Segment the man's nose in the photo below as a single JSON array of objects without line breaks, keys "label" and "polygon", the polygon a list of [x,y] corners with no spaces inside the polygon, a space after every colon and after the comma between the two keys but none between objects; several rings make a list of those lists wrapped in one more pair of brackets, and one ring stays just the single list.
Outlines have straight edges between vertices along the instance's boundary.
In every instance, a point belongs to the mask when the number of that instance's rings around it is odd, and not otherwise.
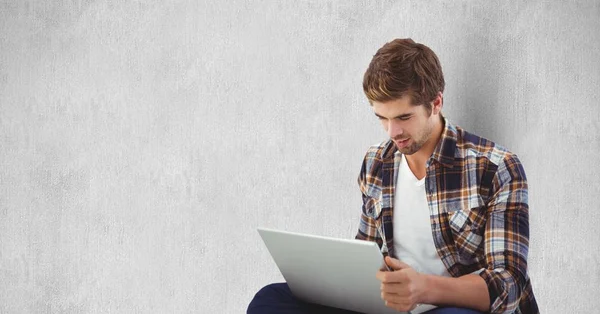
[{"label": "man's nose", "polygon": [[388,134],[391,139],[392,137],[392,139],[402,135],[404,133],[399,122],[398,124],[398,121],[391,120],[389,121],[388,122]]}]

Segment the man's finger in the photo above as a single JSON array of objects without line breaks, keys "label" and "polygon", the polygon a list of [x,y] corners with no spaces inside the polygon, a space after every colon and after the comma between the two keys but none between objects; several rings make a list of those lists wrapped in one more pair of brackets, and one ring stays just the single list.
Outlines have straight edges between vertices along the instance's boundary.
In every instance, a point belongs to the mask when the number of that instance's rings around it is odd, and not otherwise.
[{"label": "man's finger", "polygon": [[376,273],[376,277],[379,281],[384,282],[388,281],[390,279],[385,276],[390,274],[390,272],[384,271],[379,271]]},{"label": "man's finger", "polygon": [[410,296],[402,296],[402,295],[386,293],[382,292],[381,294],[381,298],[385,301],[394,303],[405,304],[411,304],[411,301]]},{"label": "man's finger", "polygon": [[407,281],[408,277],[407,274],[401,271],[378,271],[376,274],[376,278],[383,283],[387,284],[392,283],[401,283],[405,281]]},{"label": "man's finger", "polygon": [[386,255],[385,260],[386,264],[394,270],[399,270],[407,268],[411,268],[409,265],[397,259],[387,256]]},{"label": "man's finger", "polygon": [[393,269],[391,269],[386,263],[384,258],[382,261],[382,263],[379,270],[382,271],[393,271]]},{"label": "man's finger", "polygon": [[396,294],[400,296],[405,296],[410,295],[410,292],[407,285],[402,283],[382,283],[380,287],[381,292],[384,293]]}]

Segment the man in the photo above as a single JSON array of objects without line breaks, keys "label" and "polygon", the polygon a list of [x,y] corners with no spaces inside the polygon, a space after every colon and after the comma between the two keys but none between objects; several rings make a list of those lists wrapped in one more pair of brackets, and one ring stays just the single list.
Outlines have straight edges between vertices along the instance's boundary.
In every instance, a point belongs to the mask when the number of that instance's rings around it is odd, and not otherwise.
[{"label": "man", "polygon": [[368,150],[358,179],[363,198],[363,211],[357,238],[377,242],[386,256],[386,263],[396,271],[378,273],[377,277],[382,281],[382,297],[390,307],[400,310],[410,310],[420,303],[454,306],[495,313],[539,313],[527,272],[528,239],[529,235],[527,185],[525,173],[517,156],[488,140],[476,136],[449,122],[441,113],[445,81],[437,56],[427,47],[408,39],[397,39],[383,46],[373,58],[364,78],[363,88],[376,114],[391,139]]},{"label": "man", "polygon": [[[467,132],[451,123],[441,114],[445,81],[438,58],[429,48],[410,39],[397,39],[379,48],[364,75],[363,88],[376,116],[380,120],[390,139],[369,149],[364,159],[358,181],[364,199],[357,239],[377,242],[391,271],[380,271],[375,275],[381,282],[381,296],[386,305],[399,311],[413,310],[422,303],[440,306],[427,313],[539,313],[527,270],[528,241],[529,235],[527,185],[525,173],[517,156],[492,142]],[[264,287],[251,302],[248,313],[266,313],[266,303],[276,313],[293,313],[339,313],[349,312],[306,304],[295,299],[284,283]]]}]

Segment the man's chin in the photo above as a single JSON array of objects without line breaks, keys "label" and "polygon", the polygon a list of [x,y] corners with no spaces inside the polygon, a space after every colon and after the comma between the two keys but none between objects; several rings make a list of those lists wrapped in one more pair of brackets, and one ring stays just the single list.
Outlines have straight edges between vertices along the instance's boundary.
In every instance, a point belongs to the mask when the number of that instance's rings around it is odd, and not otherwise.
[{"label": "man's chin", "polygon": [[414,154],[419,151],[421,147],[416,147],[414,144],[407,147],[404,147],[400,148],[397,144],[396,147],[402,154],[406,155],[410,155]]}]

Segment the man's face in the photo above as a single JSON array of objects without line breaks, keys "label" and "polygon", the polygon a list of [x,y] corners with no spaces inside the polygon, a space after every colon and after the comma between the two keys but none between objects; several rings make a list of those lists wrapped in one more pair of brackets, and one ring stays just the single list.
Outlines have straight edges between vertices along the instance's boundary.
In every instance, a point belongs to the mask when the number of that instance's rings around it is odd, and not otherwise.
[{"label": "man's face", "polygon": [[434,128],[433,115],[429,114],[424,105],[415,106],[410,104],[410,96],[404,96],[399,99],[386,102],[380,102],[374,101],[372,106],[375,114],[380,120],[384,128],[397,147],[400,152],[406,155],[412,155],[421,149],[431,136]]}]

